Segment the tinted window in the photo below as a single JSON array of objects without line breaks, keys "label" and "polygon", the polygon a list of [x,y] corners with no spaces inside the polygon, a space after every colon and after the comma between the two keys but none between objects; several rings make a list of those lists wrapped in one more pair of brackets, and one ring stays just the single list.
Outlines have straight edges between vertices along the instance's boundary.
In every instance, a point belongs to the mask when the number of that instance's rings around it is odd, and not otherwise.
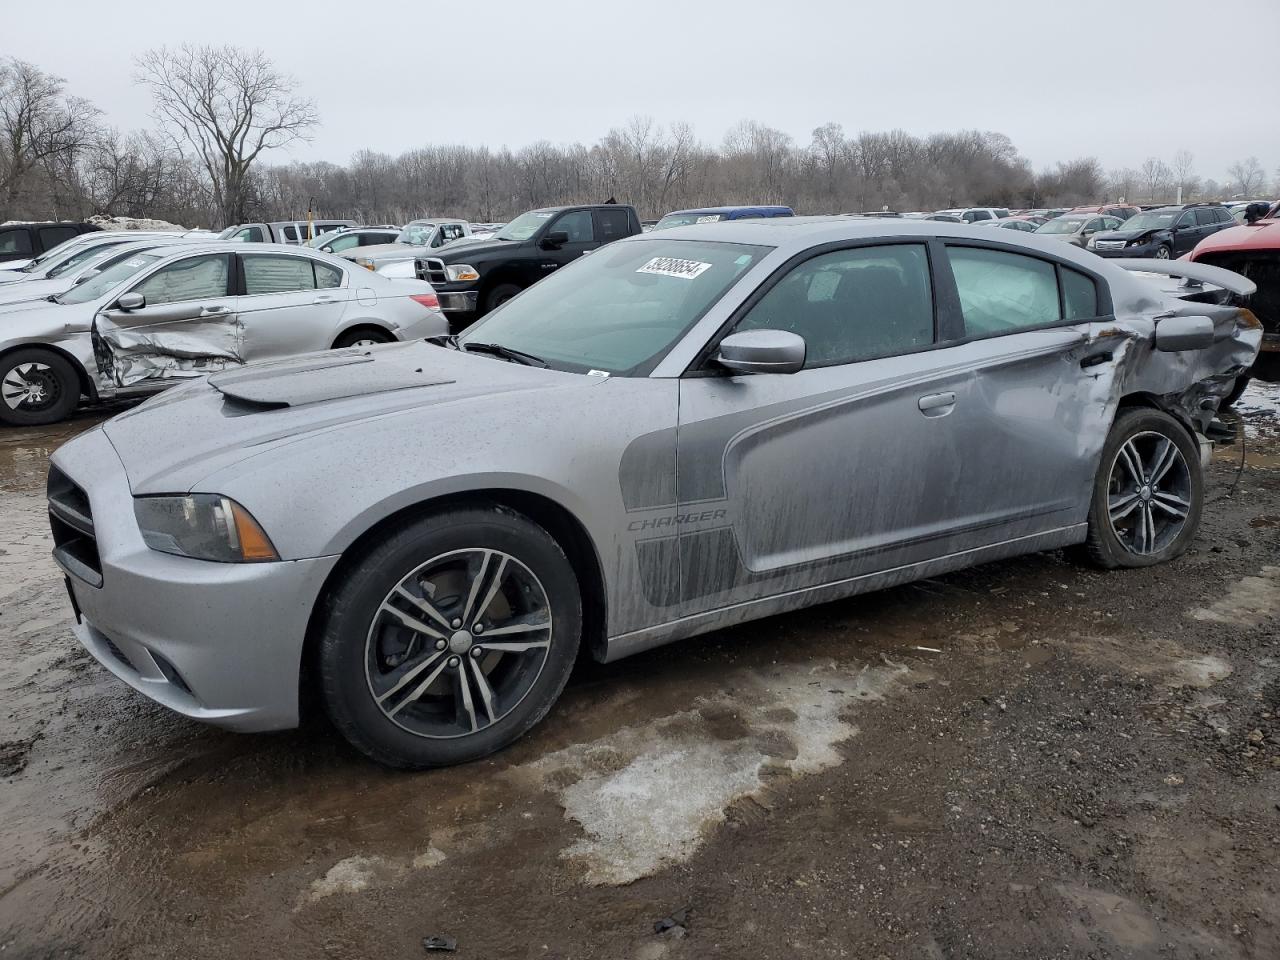
[{"label": "tinted window", "polygon": [[314,271],[317,288],[326,289],[340,287],[342,279],[342,271],[330,265],[314,262]]},{"label": "tinted window", "polygon": [[361,246],[386,244],[396,242],[397,235],[390,233],[382,233],[380,234],[368,234],[362,235],[360,244]]},{"label": "tinted window", "polygon": [[598,239],[605,243],[628,235],[629,225],[629,216],[626,210],[601,210],[596,212],[596,222]]},{"label": "tinted window", "polygon": [[230,228],[218,238],[244,242],[263,242],[264,238],[262,228],[256,227],[247,227],[237,230]]},{"label": "tinted window", "polygon": [[283,237],[289,241],[297,241],[299,236],[297,228],[291,224],[283,226],[280,231]]},{"label": "tinted window", "polygon": [[977,222],[992,219],[991,214],[984,210],[974,210],[964,213],[963,218],[970,222]]},{"label": "tinted window", "polygon": [[551,232],[563,231],[568,234],[569,242],[593,242],[595,238],[590,211],[577,211],[564,214],[558,218],[550,228]]},{"label": "tinted window", "polygon": [[1195,216],[1194,211],[1187,210],[1177,220],[1174,227],[1185,227],[1195,225]]},{"label": "tinted window", "polygon": [[242,257],[246,295],[272,294],[314,289],[315,281],[310,260],[302,257],[251,255]]},{"label": "tinted window", "polygon": [[902,353],[933,343],[933,309],[927,257],[924,245],[907,244],[836,251],[818,256],[799,265],[772,287],[741,321],[736,329],[779,329],[794,332],[807,341],[805,368],[884,357]]},{"label": "tinted window", "polygon": [[966,247],[949,247],[948,252],[960,299],[967,336],[982,336],[1006,333],[1056,322],[1061,319],[1054,265],[1031,257],[999,251]]},{"label": "tinted window", "polygon": [[29,235],[26,229],[0,231],[0,254],[23,254],[31,252],[31,245]]},{"label": "tinted window", "polygon": [[445,224],[441,226],[441,235],[446,243],[462,238],[465,234],[463,225],[459,224]]},{"label": "tinted window", "polygon": [[1211,208],[1196,208],[1195,215],[1197,224],[1202,225],[1214,224],[1218,222],[1217,211]]},{"label": "tinted window", "polygon": [[229,256],[217,254],[178,261],[160,269],[130,291],[140,293],[145,297],[147,306],[223,296],[227,293],[228,268]]},{"label": "tinted window", "polygon": [[39,232],[42,245],[46,250],[78,235],[79,231],[73,226],[42,227]]},{"label": "tinted window", "polygon": [[1099,315],[1097,290],[1095,282],[1087,276],[1069,268],[1060,267],[1059,272],[1062,288],[1062,300],[1064,319],[1072,321],[1090,319]]}]

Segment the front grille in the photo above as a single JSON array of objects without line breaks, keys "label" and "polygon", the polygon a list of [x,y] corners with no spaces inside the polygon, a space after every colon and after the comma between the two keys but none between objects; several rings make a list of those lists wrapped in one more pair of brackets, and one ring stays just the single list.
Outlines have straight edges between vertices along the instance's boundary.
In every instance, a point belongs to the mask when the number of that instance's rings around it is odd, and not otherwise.
[{"label": "front grille", "polygon": [[115,660],[131,671],[137,672],[132,663],[109,637],[99,634],[99,638]]},{"label": "front grille", "polygon": [[55,466],[51,465],[47,485],[48,509],[54,544],[54,556],[65,569],[96,588],[102,584],[102,573],[90,503],[85,491]]},{"label": "front grille", "polygon": [[447,283],[448,279],[445,265],[441,259],[435,258],[420,258],[415,261],[415,272],[418,279],[426,281],[434,285]]},{"label": "front grille", "polygon": [[1095,249],[1116,250],[1123,249],[1125,245],[1125,241],[1095,241]]}]

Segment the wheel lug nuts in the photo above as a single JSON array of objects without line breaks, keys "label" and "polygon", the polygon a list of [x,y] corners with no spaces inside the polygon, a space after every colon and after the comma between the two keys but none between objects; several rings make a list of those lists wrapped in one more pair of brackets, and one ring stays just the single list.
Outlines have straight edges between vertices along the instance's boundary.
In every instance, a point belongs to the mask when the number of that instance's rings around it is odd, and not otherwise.
[{"label": "wheel lug nuts", "polygon": [[438,640],[435,645],[437,650],[443,650],[447,645],[446,640]]},{"label": "wheel lug nuts", "polygon": [[451,622],[452,628],[457,629],[461,627],[462,623],[461,619],[454,618]]},{"label": "wheel lug nuts", "polygon": [[454,657],[450,657],[448,662],[449,666],[456,668],[460,663],[460,659],[456,656],[452,656]]},{"label": "wheel lug nuts", "polygon": [[472,632],[475,634],[479,634],[483,632],[484,628],[482,623],[477,622],[474,626]]},{"label": "wheel lug nuts", "polygon": [[471,651],[472,658],[478,658],[482,656],[483,652],[482,648],[478,646],[474,646]]}]

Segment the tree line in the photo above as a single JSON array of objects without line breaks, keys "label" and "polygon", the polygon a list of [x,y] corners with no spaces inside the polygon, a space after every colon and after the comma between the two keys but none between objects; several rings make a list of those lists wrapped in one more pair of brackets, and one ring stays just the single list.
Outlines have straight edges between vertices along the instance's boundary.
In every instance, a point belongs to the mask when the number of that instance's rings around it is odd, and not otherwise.
[{"label": "tree line", "polygon": [[0,219],[80,219],[93,214],[155,218],[190,226],[220,227],[234,222],[302,218],[308,213],[372,223],[400,223],[421,216],[457,216],[481,222],[506,220],[526,209],[561,203],[615,200],[633,204],[648,218],[679,208],[728,203],[787,204],[803,214],[935,209],[957,206],[1043,207],[1123,200],[1146,203],[1261,195],[1269,188],[1265,169],[1255,156],[1234,163],[1221,181],[1198,177],[1192,152],[1147,160],[1137,169],[1105,170],[1095,157],[1077,157],[1036,173],[1007,135],[969,129],[917,137],[900,130],[850,133],[834,122],[816,128],[806,144],[758,121],[742,120],[717,145],[701,141],[690,125],[633,117],[592,144],[537,142],[520,148],[434,144],[393,155],[360,149],[346,164],[319,162],[266,163],[271,151],[307,137],[320,121],[316,106],[260,52],[231,47],[185,46],[148,51],[136,60],[136,79],[152,92],[155,129],[123,132],[107,125],[95,104],[68,91],[62,79],[16,57],[0,58]]}]

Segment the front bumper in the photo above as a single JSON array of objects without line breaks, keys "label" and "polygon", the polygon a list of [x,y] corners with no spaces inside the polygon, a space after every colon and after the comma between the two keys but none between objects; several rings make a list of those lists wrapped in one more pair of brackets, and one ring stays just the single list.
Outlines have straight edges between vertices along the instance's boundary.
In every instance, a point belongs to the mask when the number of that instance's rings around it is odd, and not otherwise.
[{"label": "front bumper", "polygon": [[1136,246],[1127,246],[1116,249],[1110,249],[1093,247],[1087,248],[1099,256],[1107,258],[1154,258],[1156,250],[1162,245],[1156,241]]},{"label": "front bumper", "polygon": [[89,504],[102,586],[94,586],[77,565],[55,557],[65,574],[82,618],[74,629],[78,639],[104,666],[135,689],[180,714],[242,732],[282,729],[297,726],[301,657],[308,622],[322,586],[338,557],[255,564],[228,564],[194,560],[156,552],[145,546],[134,517],[132,496],[122,464],[104,433],[96,428],[55,452],[51,462],[86,493]]}]

